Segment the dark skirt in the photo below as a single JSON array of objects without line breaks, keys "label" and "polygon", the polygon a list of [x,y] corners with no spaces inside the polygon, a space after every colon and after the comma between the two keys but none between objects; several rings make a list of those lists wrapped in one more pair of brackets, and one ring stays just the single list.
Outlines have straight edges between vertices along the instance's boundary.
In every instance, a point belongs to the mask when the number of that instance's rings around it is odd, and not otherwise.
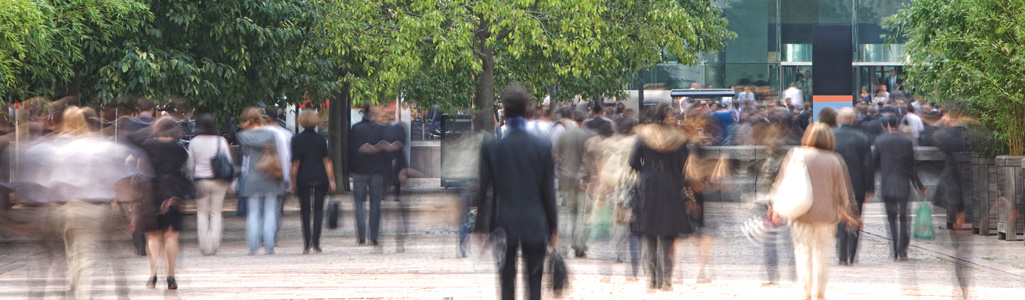
[{"label": "dark skirt", "polygon": [[173,209],[163,214],[158,214],[156,217],[156,228],[149,231],[165,231],[169,228],[172,228],[173,231],[182,231],[183,227],[183,223],[184,215],[178,210]]}]

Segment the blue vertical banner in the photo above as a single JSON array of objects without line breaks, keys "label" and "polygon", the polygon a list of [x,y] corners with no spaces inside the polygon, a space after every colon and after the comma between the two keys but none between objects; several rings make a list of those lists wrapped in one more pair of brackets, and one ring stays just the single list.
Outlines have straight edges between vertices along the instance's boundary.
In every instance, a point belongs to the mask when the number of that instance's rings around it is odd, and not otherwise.
[{"label": "blue vertical banner", "polygon": [[853,77],[853,44],[852,27],[847,25],[818,25],[813,28],[812,75],[812,83],[814,120],[818,120],[819,111],[827,107],[839,110],[846,107],[853,107],[854,100]]}]

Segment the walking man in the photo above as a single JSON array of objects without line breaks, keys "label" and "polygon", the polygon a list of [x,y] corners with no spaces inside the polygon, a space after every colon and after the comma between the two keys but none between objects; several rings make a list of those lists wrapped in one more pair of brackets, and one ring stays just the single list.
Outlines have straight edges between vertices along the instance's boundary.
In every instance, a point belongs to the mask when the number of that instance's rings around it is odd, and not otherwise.
[{"label": "walking man", "polygon": [[[478,211],[477,232],[493,233],[493,239],[499,236],[498,232],[504,232],[506,239],[505,253],[498,258],[501,300],[515,300],[518,252],[522,251],[525,261],[528,299],[537,300],[541,298],[541,282],[547,242],[554,248],[558,242],[557,217],[554,183],[554,161],[552,155],[552,147],[548,141],[532,136],[526,131],[524,118],[529,101],[529,92],[519,86],[508,87],[502,94],[509,130],[504,138],[482,144],[480,160],[480,190],[477,201]],[[490,198],[485,196],[493,189],[494,197]]]},{"label": "walking man", "polygon": [[[856,208],[853,213],[860,218],[864,202],[874,196],[875,173],[871,149],[871,142],[866,135],[858,128],[854,126],[856,114],[852,108],[844,108],[839,113],[837,120],[840,126],[834,130],[836,138],[836,152],[843,158],[846,165],[854,194]],[[838,224],[837,231],[837,251],[840,265],[849,265],[854,263],[860,231],[853,231],[843,224]]]},{"label": "walking man", "polygon": [[[572,247],[576,257],[585,257],[587,248],[588,224],[592,205],[586,194],[581,189],[581,180],[585,170],[583,159],[585,142],[590,138],[596,135],[593,131],[583,128],[582,124],[584,117],[583,113],[574,110],[573,117],[577,123],[566,127],[566,131],[561,135],[556,143],[552,153],[559,168],[559,192],[564,205],[568,207],[572,219],[570,223],[572,227],[571,235]],[[566,121],[564,124],[573,124]]]},{"label": "walking man", "polygon": [[926,191],[916,171],[914,164],[914,150],[912,141],[900,133],[898,129],[899,121],[896,116],[889,115],[882,118],[886,133],[877,137],[874,143],[875,147],[873,154],[874,165],[879,166],[881,177],[881,192],[885,204],[890,235],[893,245],[893,258],[897,261],[908,261],[907,250],[909,243],[911,226],[908,211],[908,204],[911,193],[910,187],[913,183],[920,196],[924,196]]},{"label": "walking man", "polygon": [[378,246],[378,238],[381,214],[380,205],[385,196],[386,186],[386,177],[392,173],[392,155],[386,151],[390,144],[384,141],[384,127],[374,122],[379,116],[379,107],[366,103],[363,109],[363,119],[352,127],[350,131],[348,158],[353,180],[354,211],[357,228],[358,245],[366,245],[367,226],[364,203],[369,196],[370,211],[369,222],[369,234],[372,245]]}]

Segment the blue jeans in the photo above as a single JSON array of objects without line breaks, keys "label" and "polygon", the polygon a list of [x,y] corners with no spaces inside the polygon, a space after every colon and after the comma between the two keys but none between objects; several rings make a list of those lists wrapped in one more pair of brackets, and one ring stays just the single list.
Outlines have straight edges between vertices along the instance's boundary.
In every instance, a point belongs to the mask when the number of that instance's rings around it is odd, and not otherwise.
[{"label": "blue jeans", "polygon": [[262,240],[266,253],[274,253],[274,247],[276,239],[276,233],[278,226],[279,210],[279,198],[277,194],[257,194],[247,198],[246,240],[250,249],[250,253],[255,253],[259,248]]},{"label": "blue jeans", "polygon": [[364,204],[369,193],[370,211],[369,230],[370,240],[375,243],[377,242],[380,226],[381,211],[380,204],[384,197],[386,188],[385,183],[385,175],[375,174],[352,174],[353,182],[353,193],[355,218],[359,243],[365,242],[367,227]]}]

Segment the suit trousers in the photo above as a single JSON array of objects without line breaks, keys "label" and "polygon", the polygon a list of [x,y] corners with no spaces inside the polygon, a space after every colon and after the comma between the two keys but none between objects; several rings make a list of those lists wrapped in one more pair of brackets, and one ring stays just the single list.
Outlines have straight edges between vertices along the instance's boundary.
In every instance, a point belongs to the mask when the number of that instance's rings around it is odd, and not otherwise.
[{"label": "suit trousers", "polygon": [[221,242],[223,201],[228,189],[228,183],[220,180],[205,179],[196,181],[197,195],[196,201],[197,207],[197,224],[199,251],[204,255],[215,255]]},{"label": "suit trousers", "polygon": [[645,235],[642,237],[643,257],[645,264],[645,269],[649,276],[649,288],[660,288],[663,286],[671,286],[673,267],[673,259],[675,256],[675,236],[667,236]]},{"label": "suit trousers", "polygon": [[[327,187],[323,185],[306,185],[300,184],[297,188],[299,199],[303,238],[304,242],[304,249],[315,248],[319,248],[323,221],[324,209],[324,200],[327,193]],[[312,224],[311,221],[311,210],[312,212]]]},{"label": "suit trousers", "polygon": [[505,254],[498,267],[500,274],[501,300],[515,300],[515,284],[517,269],[517,261],[518,251],[522,250],[526,268],[524,272],[526,276],[526,282],[528,286],[528,299],[533,300],[537,300],[541,299],[542,278],[546,251],[546,243],[529,242],[516,238],[510,237],[507,241],[507,246]]},{"label": "suit trousers", "polygon": [[[847,225],[841,223],[837,225],[837,252],[840,263],[853,263],[856,255],[860,234],[860,230],[850,230]],[[861,216],[864,201],[863,197],[857,200],[857,215]]]},{"label": "suit trousers", "polygon": [[895,259],[906,255],[910,240],[911,226],[911,220],[908,211],[908,200],[905,196],[904,198],[888,198],[884,199],[890,236],[892,243],[893,256]]},{"label": "suit trousers", "polygon": [[571,235],[572,249],[579,251],[586,251],[589,232],[589,223],[592,207],[593,206],[586,193],[578,188],[571,188],[567,189],[563,189],[559,191],[564,201],[569,208],[571,218],[570,223],[572,227]]},{"label": "suit trousers", "polygon": [[814,223],[792,222],[791,227],[794,244],[796,264],[795,264],[798,277],[802,284],[805,298],[815,297],[820,299],[825,297],[826,286],[828,281],[829,270],[831,263],[831,250],[834,246],[836,225],[832,223]]},{"label": "suit trousers", "polygon": [[364,203],[369,195],[370,210],[369,223],[369,233],[371,242],[376,242],[379,234],[381,213],[380,205],[384,197],[387,188],[385,185],[385,175],[377,174],[352,174],[353,182],[353,188],[354,210],[358,239],[361,243],[365,242],[368,225],[366,221]]}]

